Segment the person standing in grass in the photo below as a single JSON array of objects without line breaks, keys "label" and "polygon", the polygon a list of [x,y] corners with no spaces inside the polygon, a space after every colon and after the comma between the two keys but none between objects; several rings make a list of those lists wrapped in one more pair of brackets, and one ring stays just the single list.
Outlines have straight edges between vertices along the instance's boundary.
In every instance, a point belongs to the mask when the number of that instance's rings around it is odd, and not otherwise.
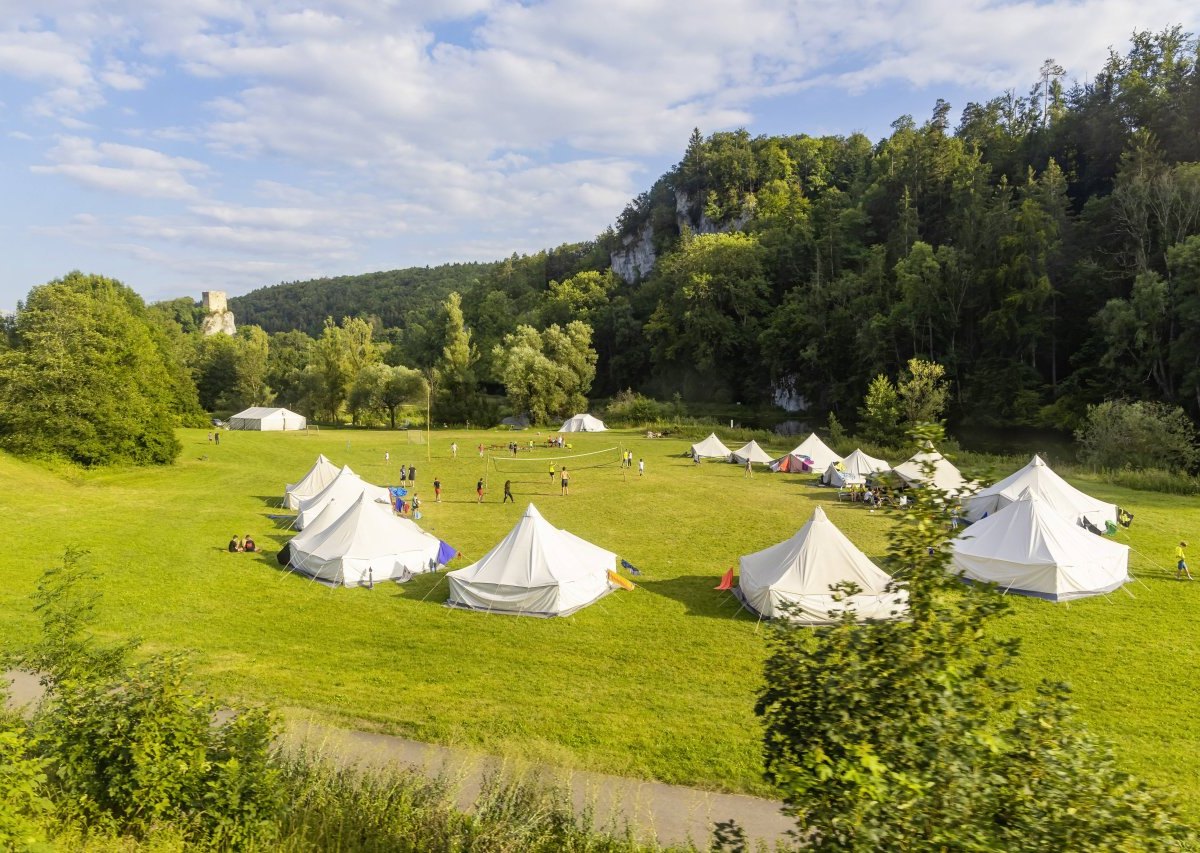
[{"label": "person standing in grass", "polygon": [[644,476],[645,465],[644,464],[644,458],[639,458],[638,466],[639,472],[639,477]]},{"label": "person standing in grass", "polygon": [[506,480],[504,484],[504,491],[502,503],[510,501],[515,502],[511,489],[511,480]]},{"label": "person standing in grass", "polygon": [[480,478],[477,483],[477,503],[483,503],[484,487],[484,482],[482,478]]},{"label": "person standing in grass", "polygon": [[551,482],[554,479],[556,471],[555,465],[553,463],[549,463],[549,475]]},{"label": "person standing in grass", "polygon": [[1176,551],[1177,563],[1177,571],[1176,578],[1180,579],[1185,576],[1190,580],[1193,580],[1186,562],[1186,555],[1185,550],[1187,546],[1187,542],[1181,541]]},{"label": "person standing in grass", "polygon": [[458,447],[455,441],[451,446],[452,459],[457,459],[457,453]]},{"label": "person standing in grass", "polygon": [[433,484],[435,493],[435,503],[440,502],[441,482],[439,477],[435,477]]},{"label": "person standing in grass", "polygon": [[563,466],[561,470],[561,493],[564,497],[568,494],[569,484],[569,477],[566,466]]}]

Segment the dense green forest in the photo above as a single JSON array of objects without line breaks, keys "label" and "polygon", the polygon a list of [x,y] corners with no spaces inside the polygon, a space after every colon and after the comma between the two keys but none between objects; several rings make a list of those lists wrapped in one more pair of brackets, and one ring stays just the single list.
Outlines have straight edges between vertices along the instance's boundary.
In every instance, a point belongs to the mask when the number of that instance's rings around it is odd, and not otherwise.
[{"label": "dense green forest", "polygon": [[395,361],[428,370],[444,348],[442,289],[460,291],[478,381],[500,387],[494,348],[523,324],[539,329],[577,319],[591,326],[598,359],[592,395],[606,396],[627,387],[662,397],[761,403],[785,387],[850,423],[873,376],[897,373],[913,355],[941,362],[954,384],[951,417],[961,423],[1073,426],[1089,404],[1108,397],[1159,398],[1200,414],[1200,81],[1195,38],[1175,28],[1135,34],[1128,55],[1112,54],[1087,82],[1068,85],[1052,61],[1032,73],[1031,89],[965,105],[955,126],[950,104],[939,100],[924,121],[901,115],[887,138],[874,143],[863,135],[753,137],[744,130],[692,136],[680,163],[625,208],[614,228],[590,242],[503,261],[279,286],[234,300],[242,321],[315,333],[326,316],[365,316],[394,348]]}]

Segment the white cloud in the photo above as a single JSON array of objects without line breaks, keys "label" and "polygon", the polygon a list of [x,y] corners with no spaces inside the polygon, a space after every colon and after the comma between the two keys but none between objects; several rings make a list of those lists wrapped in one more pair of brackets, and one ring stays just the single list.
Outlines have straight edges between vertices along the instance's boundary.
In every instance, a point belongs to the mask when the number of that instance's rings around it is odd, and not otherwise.
[{"label": "white cloud", "polygon": [[64,136],[47,154],[53,165],[33,165],[30,170],[35,174],[63,176],[91,189],[146,198],[185,199],[198,197],[199,191],[184,174],[204,172],[208,169],[203,163],[187,158],[170,156],[152,149],[113,143],[96,144],[91,139],[75,136]]}]

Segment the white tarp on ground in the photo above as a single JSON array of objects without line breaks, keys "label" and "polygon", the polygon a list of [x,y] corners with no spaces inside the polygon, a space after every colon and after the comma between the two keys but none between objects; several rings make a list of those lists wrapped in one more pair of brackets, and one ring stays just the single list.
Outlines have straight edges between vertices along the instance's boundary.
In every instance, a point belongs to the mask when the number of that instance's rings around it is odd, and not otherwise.
[{"label": "white tarp on ground", "polygon": [[311,497],[319,492],[335,479],[340,469],[321,453],[314,464],[304,476],[296,484],[290,484],[285,487],[284,507],[293,510],[298,510],[301,499]]},{"label": "white tarp on ground", "polygon": [[967,518],[973,521],[994,513],[1015,502],[1026,489],[1073,524],[1085,520],[1102,531],[1108,522],[1115,523],[1117,519],[1117,506],[1093,498],[1073,487],[1049,467],[1039,456],[1035,455],[1027,465],[1008,477],[966,499],[963,504]]},{"label": "white tarp on ground", "polygon": [[1113,591],[1128,581],[1128,547],[1105,539],[1087,531],[1064,518],[1045,501],[1026,490],[1017,501],[968,527],[952,544],[952,567],[964,577],[978,582],[994,582],[1003,590],[1054,600],[1066,600]]},{"label": "white tarp on ground", "polygon": [[929,481],[925,471],[926,463],[933,462],[932,482],[936,487],[951,494],[956,494],[965,488],[966,482],[960,471],[939,453],[927,442],[927,447],[891,471],[909,485],[926,485]]},{"label": "white tarp on ground", "polygon": [[317,520],[290,541],[290,565],[297,571],[326,582],[347,586],[356,586],[392,579],[406,579],[411,575],[434,570],[441,543],[438,538],[422,530],[414,522],[394,516],[389,506],[374,502],[366,492],[328,524],[325,519],[338,508],[333,504],[328,505]]},{"label": "white tarp on ground", "polygon": [[858,485],[865,484],[868,477],[873,474],[887,471],[891,468],[890,464],[884,460],[871,457],[859,449],[855,449],[841,464],[833,463],[827,467],[821,479],[823,483],[840,487],[846,485]]},{"label": "white tarp on ground", "polygon": [[367,494],[371,500],[382,502],[390,507],[390,494],[386,488],[373,485],[364,481],[347,466],[343,466],[336,477],[323,489],[311,497],[301,499],[295,524],[296,528],[301,530],[321,513],[327,504],[334,501],[343,506],[348,506],[362,494]]},{"label": "white tarp on ground", "polygon": [[589,414],[578,414],[565,421],[557,432],[593,432],[606,431],[607,429],[602,421]]},{"label": "white tarp on ground", "polygon": [[811,433],[803,442],[791,451],[789,455],[796,456],[805,456],[812,460],[812,468],[816,471],[824,471],[832,463],[842,461],[842,457],[839,456],[822,441],[815,433]]},{"label": "white tarp on ground", "polygon": [[[761,551],[740,558],[740,574],[736,593],[746,607],[766,618],[785,617],[803,624],[828,624],[837,618],[830,613],[852,607],[860,618],[882,619],[895,618],[907,609],[907,593],[902,590],[886,592],[891,578],[868,559],[828,518],[819,505],[807,523],[790,539]],[[861,588],[861,592],[841,602],[835,601],[830,586],[845,581],[852,581]],[[784,603],[794,605],[789,614],[780,608]]]},{"label": "white tarp on ground", "polygon": [[284,408],[270,407],[250,407],[234,415],[229,419],[228,423],[230,430],[254,430],[269,431],[302,430],[307,426],[305,417]]},{"label": "white tarp on ground", "polygon": [[727,459],[731,452],[713,432],[702,441],[692,445],[688,453],[692,458],[716,458]]},{"label": "white tarp on ground", "polygon": [[447,606],[519,615],[565,616],[591,603],[612,590],[607,573],[616,569],[616,555],[552,525],[530,504],[521,519],[508,535],[479,561],[467,567],[447,573],[450,589]]},{"label": "white tarp on ground", "polygon": [[744,464],[749,460],[750,462],[768,465],[774,460],[758,445],[756,441],[753,440],[742,447],[730,453],[730,461],[739,464]]}]

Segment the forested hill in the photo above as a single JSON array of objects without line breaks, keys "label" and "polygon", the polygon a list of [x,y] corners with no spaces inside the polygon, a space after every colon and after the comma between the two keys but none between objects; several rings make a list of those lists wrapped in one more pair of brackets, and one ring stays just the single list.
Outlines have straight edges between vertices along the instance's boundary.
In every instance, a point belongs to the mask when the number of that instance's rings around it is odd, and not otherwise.
[{"label": "forested hill", "polygon": [[1053,61],[1031,71],[1027,94],[1011,92],[955,110],[939,99],[928,118],[898,117],[888,138],[786,136],[752,137],[744,131],[694,134],[679,163],[625,209],[614,228],[592,241],[484,265],[463,265],[275,287],[233,301],[240,322],[318,332],[325,317],[377,315],[387,329],[392,363],[430,368],[445,352],[447,309],[436,301],[452,288],[461,293],[461,315],[471,336],[471,379],[497,388],[504,384],[496,348],[523,325],[541,330],[577,319],[589,325],[598,359],[590,394],[603,397],[626,387],[664,397],[755,402],[789,386],[814,406],[853,423],[869,383],[878,374],[897,375],[912,356],[939,361],[954,385],[951,418],[994,424],[1073,426],[1088,403],[1119,397],[1162,399],[1200,415],[1200,75],[1195,37],[1176,29],[1135,34],[1128,55],[1114,54],[1083,83],[1069,83]]},{"label": "forested hill", "polygon": [[320,335],[325,317],[376,316],[385,327],[403,327],[405,315],[412,311],[425,312],[444,301],[451,292],[468,290],[481,278],[497,267],[496,263],[455,263],[435,267],[413,268],[280,284],[255,290],[248,294],[230,299],[230,305],[239,323],[256,325],[271,333],[299,329],[310,335]]}]

